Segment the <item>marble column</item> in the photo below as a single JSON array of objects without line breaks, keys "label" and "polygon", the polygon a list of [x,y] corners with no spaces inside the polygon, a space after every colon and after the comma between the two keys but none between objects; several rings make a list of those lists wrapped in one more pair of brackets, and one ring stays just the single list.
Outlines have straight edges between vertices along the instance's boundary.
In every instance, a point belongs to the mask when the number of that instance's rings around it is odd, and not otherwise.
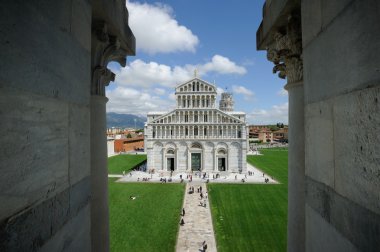
[{"label": "marble column", "polygon": [[91,120],[91,144],[90,148],[91,158],[91,241],[92,251],[109,251],[109,221],[108,198],[108,181],[107,158],[106,119],[106,103],[108,100],[105,96],[105,88],[110,82],[114,80],[115,76],[107,67],[109,61],[115,61],[124,67],[126,64],[127,51],[121,47],[119,39],[108,32],[107,24],[102,21],[94,21],[92,25],[91,56],[91,68],[92,72],[91,85],[90,122]]},{"label": "marble column", "polygon": [[305,251],[305,167],[304,144],[304,99],[303,76],[302,47],[302,43],[301,26],[299,17],[293,16],[289,16],[286,28],[281,31],[274,32],[273,37],[273,44],[268,49],[267,58],[275,64],[273,71],[274,73],[279,72],[278,76],[281,78],[287,78],[287,83],[285,87],[288,91],[289,95],[289,132],[288,181],[288,203],[287,250],[297,252]]}]

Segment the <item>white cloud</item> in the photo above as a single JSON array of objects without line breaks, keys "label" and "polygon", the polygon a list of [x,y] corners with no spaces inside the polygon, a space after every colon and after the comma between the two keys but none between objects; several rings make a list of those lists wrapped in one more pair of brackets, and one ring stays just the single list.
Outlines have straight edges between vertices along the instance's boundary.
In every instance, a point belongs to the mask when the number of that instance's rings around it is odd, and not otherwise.
[{"label": "white cloud", "polygon": [[153,95],[148,92],[140,91],[136,89],[118,86],[114,89],[107,92],[107,96],[109,100],[107,104],[107,112],[126,113],[133,114],[137,114],[146,116],[147,112],[152,111],[168,111],[174,108],[175,105],[176,104],[169,100],[170,95],[166,99],[155,95]]},{"label": "white cloud", "polygon": [[221,74],[246,74],[246,68],[239,66],[234,62],[225,57],[219,55],[215,55],[210,62],[207,62],[203,64],[193,65],[188,64],[184,66],[175,66],[173,67],[155,62],[145,62],[139,59],[133,61],[127,66],[119,71],[115,71],[116,75],[116,79],[115,81],[118,85],[142,87],[147,88],[157,84],[166,87],[175,87],[176,85],[191,79],[194,73],[194,69],[198,70],[199,75],[205,75],[210,72],[215,72]]},{"label": "white cloud", "polygon": [[262,109],[255,109],[250,113],[247,114],[247,118],[250,124],[275,124],[279,122],[283,123],[288,124],[288,103],[286,102],[287,103],[272,106],[272,108],[268,110]]},{"label": "white cloud", "polygon": [[161,64],[154,62],[149,62],[147,63],[139,59],[133,61],[127,66],[125,68],[121,68],[119,72],[116,72],[116,78],[115,82],[119,85],[128,86],[144,87],[146,88],[151,86],[157,84],[167,87],[175,87],[179,82],[183,82],[191,78],[190,72],[181,67],[171,67],[167,65]]},{"label": "white cloud", "polygon": [[243,95],[245,100],[250,100],[254,97],[254,93],[246,88],[242,86],[237,86],[233,85],[232,87],[232,91],[237,94],[241,94]]},{"label": "white cloud", "polygon": [[226,57],[219,55],[214,55],[210,62],[207,63],[202,65],[199,65],[198,68],[200,74],[204,74],[208,72],[215,72],[223,74],[239,74],[241,75],[246,73],[247,72],[245,68],[241,66],[236,65],[236,63],[232,61],[231,61]]},{"label": "white cloud", "polygon": [[170,6],[163,4],[157,4],[153,5],[145,3],[133,2],[128,1],[126,5],[127,5],[129,12],[129,24],[136,38],[137,49],[139,49],[150,54],[175,52],[180,51],[186,51],[195,52],[197,46],[199,42],[198,37],[192,33],[193,32],[184,26],[178,24],[177,20],[173,17],[173,11]]},{"label": "white cloud", "polygon": [[164,90],[166,89],[159,88],[155,88],[154,91],[155,94],[160,95],[164,95],[166,91]]},{"label": "white cloud", "polygon": [[281,89],[277,92],[278,97],[279,96],[287,96],[288,94],[287,90],[286,90],[283,88]]}]

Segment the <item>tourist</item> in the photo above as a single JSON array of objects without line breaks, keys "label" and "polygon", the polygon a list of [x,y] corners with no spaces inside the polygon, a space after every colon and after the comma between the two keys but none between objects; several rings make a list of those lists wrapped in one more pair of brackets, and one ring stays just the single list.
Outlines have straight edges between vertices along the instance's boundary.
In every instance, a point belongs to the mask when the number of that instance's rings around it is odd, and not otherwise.
[{"label": "tourist", "polygon": [[123,171],[123,176],[125,176],[125,171]]},{"label": "tourist", "polygon": [[204,199],[203,204],[203,205],[206,209],[206,199]]},{"label": "tourist", "polygon": [[197,189],[197,193],[200,193],[200,189],[198,185]]},{"label": "tourist", "polygon": [[185,209],[183,207],[182,212],[182,216],[185,216]]},{"label": "tourist", "polygon": [[208,197],[208,192],[206,192],[205,195],[205,199],[209,198]]},{"label": "tourist", "polygon": [[182,227],[185,223],[183,218],[181,218],[180,224]]},{"label": "tourist", "polygon": [[237,175],[235,175],[235,180],[237,180]]},{"label": "tourist", "polygon": [[201,201],[203,198],[203,193],[201,191],[200,195]]},{"label": "tourist", "polygon": [[200,193],[202,193],[202,186],[200,186]]},{"label": "tourist", "polygon": [[203,241],[202,246],[202,251],[205,252],[206,252],[207,248],[207,245],[206,241]]}]

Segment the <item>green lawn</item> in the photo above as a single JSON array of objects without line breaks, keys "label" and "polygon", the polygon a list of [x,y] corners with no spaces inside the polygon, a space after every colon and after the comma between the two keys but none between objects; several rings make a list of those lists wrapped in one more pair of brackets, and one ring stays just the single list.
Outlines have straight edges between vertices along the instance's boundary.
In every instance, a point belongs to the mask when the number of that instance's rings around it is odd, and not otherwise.
[{"label": "green lawn", "polygon": [[133,154],[130,155],[126,154],[122,154],[124,155],[119,155],[111,157],[108,158],[108,173],[111,174],[122,174],[123,171],[128,172],[135,166],[140,163],[147,159],[147,155],[137,154],[139,155]]},{"label": "green lawn", "polygon": [[262,151],[263,156],[250,156],[246,159],[251,163],[282,182],[283,184],[272,185],[268,184],[245,185],[223,184],[208,184],[212,215],[217,241],[218,251],[286,251],[286,233],[287,211],[287,151],[274,149]]},{"label": "green lawn", "polygon": [[288,180],[287,178],[288,174],[288,169],[287,171],[288,163],[288,153],[287,149],[281,148],[275,148],[271,149],[266,149],[260,150],[261,155],[256,156],[256,155],[247,155],[247,161],[254,166],[260,169],[267,174],[274,177],[277,180],[282,183],[287,184]]},{"label": "green lawn", "polygon": [[[185,187],[185,184],[169,184],[117,183],[110,179],[109,182],[109,198],[110,220],[110,240],[112,252],[137,251],[174,251],[179,227],[180,215]],[[134,201],[129,199],[130,195],[138,196]]]}]

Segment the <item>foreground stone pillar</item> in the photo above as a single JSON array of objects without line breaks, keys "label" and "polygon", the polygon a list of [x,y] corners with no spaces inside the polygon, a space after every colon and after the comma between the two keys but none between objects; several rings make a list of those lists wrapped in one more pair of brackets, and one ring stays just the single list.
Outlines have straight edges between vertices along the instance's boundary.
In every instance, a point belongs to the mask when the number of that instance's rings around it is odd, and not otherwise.
[{"label": "foreground stone pillar", "polygon": [[108,198],[108,180],[107,163],[106,128],[106,103],[108,100],[106,97],[98,95],[92,95],[91,98],[91,172],[91,223],[92,251],[109,251],[109,221]]},{"label": "foreground stone pillar", "polygon": [[98,251],[100,252],[109,251],[109,222],[108,199],[108,182],[107,159],[106,119],[106,103],[108,100],[105,96],[105,86],[115,79],[115,75],[107,68],[107,64],[111,61],[116,61],[125,67],[127,51],[121,47],[121,44],[118,38],[109,34],[106,23],[102,21],[95,21],[92,25],[92,50],[91,48],[92,68],[91,99],[91,194],[91,227],[92,251]]},{"label": "foreground stone pillar", "polygon": [[288,221],[287,232],[288,236],[287,241],[287,251],[305,251],[305,173],[304,138],[304,94],[303,81],[293,83],[289,83],[284,87],[288,90],[289,98],[289,131],[288,135],[289,141],[288,168]]},{"label": "foreground stone pillar", "polygon": [[273,72],[279,72],[279,78],[287,78],[287,84],[285,87],[289,93],[289,145],[288,168],[288,214],[287,237],[287,250],[293,252],[301,252],[305,251],[305,170],[304,143],[304,99],[303,76],[302,47],[301,25],[299,17],[295,16],[289,16],[286,26],[272,34],[273,38],[273,42],[268,49],[267,58],[275,64]]}]

